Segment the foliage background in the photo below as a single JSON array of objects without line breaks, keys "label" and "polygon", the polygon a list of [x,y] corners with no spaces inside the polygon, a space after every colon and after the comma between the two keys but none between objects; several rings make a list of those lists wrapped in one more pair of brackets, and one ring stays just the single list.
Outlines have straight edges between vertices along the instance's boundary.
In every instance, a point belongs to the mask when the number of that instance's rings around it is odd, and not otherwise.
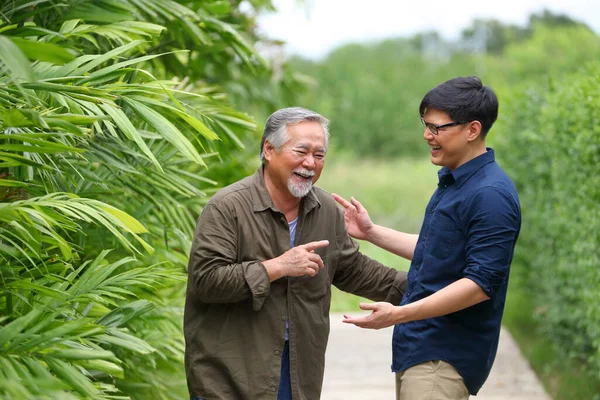
[{"label": "foliage background", "polygon": [[136,398],[167,399],[188,397],[183,366],[182,308],[185,288],[187,258],[196,220],[208,196],[216,190],[217,184],[237,179],[252,171],[254,154],[246,150],[246,143],[256,143],[256,122],[244,109],[268,114],[274,105],[292,97],[297,78],[285,69],[274,80],[272,66],[255,51],[254,17],[259,10],[271,8],[270,1],[254,0],[241,12],[239,2],[217,1],[128,0],[124,1],[17,0],[0,3],[0,356],[0,398]]}]

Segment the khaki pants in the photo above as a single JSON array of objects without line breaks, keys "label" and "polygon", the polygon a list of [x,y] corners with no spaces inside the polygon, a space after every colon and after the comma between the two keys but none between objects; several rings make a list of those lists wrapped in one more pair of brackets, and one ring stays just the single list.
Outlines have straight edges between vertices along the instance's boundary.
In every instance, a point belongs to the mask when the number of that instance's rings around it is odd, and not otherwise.
[{"label": "khaki pants", "polygon": [[429,361],[413,366],[402,372],[396,373],[396,400],[469,400],[469,394],[462,378],[451,364],[444,361]]}]

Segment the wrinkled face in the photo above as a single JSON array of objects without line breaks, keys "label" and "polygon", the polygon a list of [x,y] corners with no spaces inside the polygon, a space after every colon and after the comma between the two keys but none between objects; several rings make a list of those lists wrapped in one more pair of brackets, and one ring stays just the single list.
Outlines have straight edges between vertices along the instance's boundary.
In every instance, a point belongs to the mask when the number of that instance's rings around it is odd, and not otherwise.
[{"label": "wrinkled face", "polygon": [[308,194],[313,185],[319,178],[324,165],[327,148],[327,142],[324,130],[317,121],[307,121],[288,126],[288,135],[289,139],[278,152],[268,141],[265,142],[264,153],[267,162],[266,167],[271,181],[278,190],[288,190],[294,197],[301,198]]},{"label": "wrinkled face", "polygon": [[[463,124],[439,129],[437,135],[433,135],[429,128],[424,128],[424,138],[428,143],[430,147],[431,162],[435,165],[449,167],[452,171],[464,163],[469,160],[469,146],[468,148],[471,122]],[[436,109],[427,109],[423,117],[425,123],[438,126],[454,122],[449,117],[447,113]]]}]

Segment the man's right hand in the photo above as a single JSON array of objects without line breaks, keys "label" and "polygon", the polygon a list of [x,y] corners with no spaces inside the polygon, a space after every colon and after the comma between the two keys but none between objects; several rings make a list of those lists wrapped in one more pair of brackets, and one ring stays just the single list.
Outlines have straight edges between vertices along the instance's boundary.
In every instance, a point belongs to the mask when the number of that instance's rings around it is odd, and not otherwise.
[{"label": "man's right hand", "polygon": [[323,261],[319,255],[314,252],[315,249],[322,248],[329,245],[329,241],[325,240],[321,240],[296,246],[287,251],[280,256],[270,260],[263,261],[262,263],[265,267],[269,276],[271,282],[284,276],[303,276],[307,275],[313,278],[324,266]]},{"label": "man's right hand", "polygon": [[367,211],[358,200],[352,197],[350,202],[336,194],[332,194],[333,198],[344,208],[344,218],[348,234],[354,238],[367,241],[381,248],[408,260],[412,260],[418,239],[418,235],[400,232],[393,229],[374,224],[370,218]]},{"label": "man's right hand", "polygon": [[358,200],[351,196],[351,202],[334,193],[332,193],[333,198],[344,208],[344,216],[346,227],[348,234],[354,238],[362,240],[369,240],[369,232],[373,229],[374,225],[371,220],[367,211]]}]

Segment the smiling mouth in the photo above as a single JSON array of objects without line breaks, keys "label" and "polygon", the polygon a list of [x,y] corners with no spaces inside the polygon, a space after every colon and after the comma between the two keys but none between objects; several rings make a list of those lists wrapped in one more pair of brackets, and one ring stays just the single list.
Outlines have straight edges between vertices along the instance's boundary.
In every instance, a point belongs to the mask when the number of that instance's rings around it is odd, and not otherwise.
[{"label": "smiling mouth", "polygon": [[441,150],[441,146],[430,146],[432,150]]},{"label": "smiling mouth", "polygon": [[314,175],[314,173],[311,174],[309,173],[298,172],[294,171],[294,174],[299,177],[303,179],[311,179]]}]

